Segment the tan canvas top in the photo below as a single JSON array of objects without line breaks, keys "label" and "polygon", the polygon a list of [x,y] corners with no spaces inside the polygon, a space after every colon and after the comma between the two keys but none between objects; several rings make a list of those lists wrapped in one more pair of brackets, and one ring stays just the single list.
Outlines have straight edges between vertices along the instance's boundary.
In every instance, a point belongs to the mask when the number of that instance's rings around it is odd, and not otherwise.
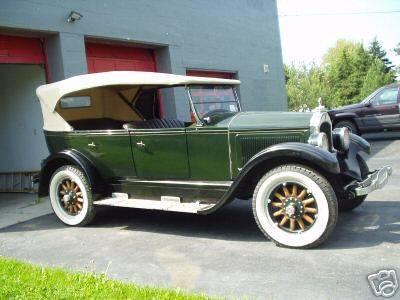
[{"label": "tan canvas top", "polygon": [[71,126],[57,113],[56,108],[57,104],[61,98],[78,92],[88,90],[99,87],[122,87],[150,85],[159,86],[175,86],[211,84],[212,85],[240,85],[240,80],[199,77],[178,75],[162,73],[148,72],[122,71],[107,72],[88,74],[76,76],[60,81],[40,86],[37,88],[36,93],[39,99],[42,110],[44,122],[44,129],[50,131],[72,131]]}]

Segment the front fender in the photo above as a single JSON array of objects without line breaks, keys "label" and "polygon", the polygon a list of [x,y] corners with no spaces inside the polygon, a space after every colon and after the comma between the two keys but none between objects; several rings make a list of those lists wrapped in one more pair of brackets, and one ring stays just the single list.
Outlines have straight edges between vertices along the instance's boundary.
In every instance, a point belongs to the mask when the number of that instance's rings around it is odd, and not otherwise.
[{"label": "front fender", "polygon": [[358,152],[362,151],[368,154],[372,153],[371,152],[371,148],[370,143],[363,138],[355,134],[351,133],[350,134],[350,138],[351,144],[350,142],[350,147],[349,151],[358,151]]},{"label": "front fender", "polygon": [[255,155],[247,162],[239,173],[237,178],[239,178],[248,172],[255,166],[262,162],[276,158],[292,158],[296,160],[306,161],[313,165],[315,165],[331,173],[336,174],[340,173],[340,167],[336,155],[328,151],[309,144],[291,142],[289,143],[284,143],[271,146],[261,151]]},{"label": "front fender", "polygon": [[75,150],[64,150],[57,153],[52,154],[49,156],[42,162],[41,171],[39,175],[39,179],[38,196],[40,197],[47,196],[48,194],[49,183],[54,172],[56,170],[60,167],[66,165],[75,165],[82,169],[89,181],[92,188],[92,193],[101,193],[105,187],[104,183],[101,177],[96,169],[90,161],[82,154]]},{"label": "front fender", "polygon": [[356,113],[348,112],[343,112],[335,114],[334,113],[334,118],[339,119],[348,118],[352,119],[357,117],[357,114]]},{"label": "front fender", "polygon": [[362,179],[361,172],[359,164],[357,157],[360,152],[364,152],[370,155],[371,151],[370,144],[366,140],[359,136],[354,134],[350,134],[350,143],[349,150],[345,153],[339,154],[339,160],[341,171],[341,173],[359,181],[363,180]]},{"label": "front fender", "polygon": [[243,167],[238,174],[230,188],[218,202],[217,204],[210,209],[198,212],[205,215],[216,210],[224,204],[230,201],[235,195],[236,191],[240,190],[248,181],[248,179],[252,177],[252,172],[261,165],[266,165],[265,173],[274,167],[277,166],[275,162],[277,158],[284,163],[301,163],[312,166],[316,166],[321,169],[329,173],[336,174],[340,174],[340,165],[335,154],[312,145],[303,143],[297,143],[292,142],[288,143],[284,143],[271,146],[261,151],[252,157]]}]

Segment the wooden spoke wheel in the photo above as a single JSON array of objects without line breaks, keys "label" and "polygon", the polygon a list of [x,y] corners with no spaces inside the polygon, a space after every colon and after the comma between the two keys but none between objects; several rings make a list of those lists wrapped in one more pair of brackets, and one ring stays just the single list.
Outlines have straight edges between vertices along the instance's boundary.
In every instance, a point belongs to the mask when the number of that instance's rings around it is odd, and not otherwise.
[{"label": "wooden spoke wheel", "polygon": [[283,165],[273,169],[264,175],[259,181],[254,191],[252,204],[254,217],[261,231],[277,245],[292,248],[310,248],[315,247],[320,244],[329,236],[336,224],[338,211],[337,199],[334,191],[331,185],[325,177],[311,169],[301,165]]},{"label": "wooden spoke wheel", "polygon": [[59,219],[66,224],[72,226],[82,226],[88,224],[93,219],[95,212],[90,184],[82,170],[75,166],[68,165],[59,168],[54,172],[50,182],[49,192],[52,208]]},{"label": "wooden spoke wheel", "polygon": [[78,184],[73,180],[68,178],[61,181],[58,186],[58,192],[59,200],[62,206],[67,213],[74,216],[78,214],[82,211],[83,205],[82,191]]},{"label": "wooden spoke wheel", "polygon": [[290,232],[299,232],[308,230],[314,223],[318,215],[318,206],[312,194],[308,191],[306,187],[298,183],[290,182],[285,182],[276,187],[268,198],[268,212],[273,220],[277,223],[279,227]]}]

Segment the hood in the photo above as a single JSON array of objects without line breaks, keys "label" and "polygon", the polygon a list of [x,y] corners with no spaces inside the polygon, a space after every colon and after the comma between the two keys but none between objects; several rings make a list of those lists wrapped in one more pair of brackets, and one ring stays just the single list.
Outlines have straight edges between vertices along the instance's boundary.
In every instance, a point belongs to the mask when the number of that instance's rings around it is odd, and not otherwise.
[{"label": "hood", "polygon": [[237,130],[248,130],[271,129],[289,129],[310,128],[310,120],[313,114],[312,113],[292,112],[241,112],[230,118],[228,125],[230,131]]},{"label": "hood", "polygon": [[365,105],[361,103],[357,103],[355,104],[347,105],[339,107],[335,109],[330,110],[334,112],[337,111],[344,111],[356,109],[360,108],[364,106]]}]

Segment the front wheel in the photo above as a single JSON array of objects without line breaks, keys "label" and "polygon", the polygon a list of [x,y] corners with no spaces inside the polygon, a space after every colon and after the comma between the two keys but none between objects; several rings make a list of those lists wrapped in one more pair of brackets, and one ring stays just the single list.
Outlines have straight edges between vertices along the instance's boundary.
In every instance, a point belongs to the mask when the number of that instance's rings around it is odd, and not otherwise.
[{"label": "front wheel", "polygon": [[254,192],[252,204],[255,219],[261,231],[277,245],[290,248],[310,248],[318,246],[326,240],[336,225],[338,213],[338,208],[336,196],[331,185],[324,177],[313,170],[301,165],[283,165],[268,172],[265,176],[261,178],[256,187]]},{"label": "front wheel", "polygon": [[334,126],[335,130],[337,128],[343,128],[341,127],[347,128],[350,132],[351,133],[358,135],[360,135],[360,132],[359,132],[357,127],[355,123],[352,121],[346,120],[342,120],[344,121],[340,121]]},{"label": "front wheel", "polygon": [[77,167],[72,165],[68,165],[59,168],[54,173],[50,182],[49,192],[51,203],[53,210],[59,219],[66,224],[72,226],[84,226],[91,222],[94,217],[95,213],[93,202],[93,198],[90,185],[84,173]]}]

